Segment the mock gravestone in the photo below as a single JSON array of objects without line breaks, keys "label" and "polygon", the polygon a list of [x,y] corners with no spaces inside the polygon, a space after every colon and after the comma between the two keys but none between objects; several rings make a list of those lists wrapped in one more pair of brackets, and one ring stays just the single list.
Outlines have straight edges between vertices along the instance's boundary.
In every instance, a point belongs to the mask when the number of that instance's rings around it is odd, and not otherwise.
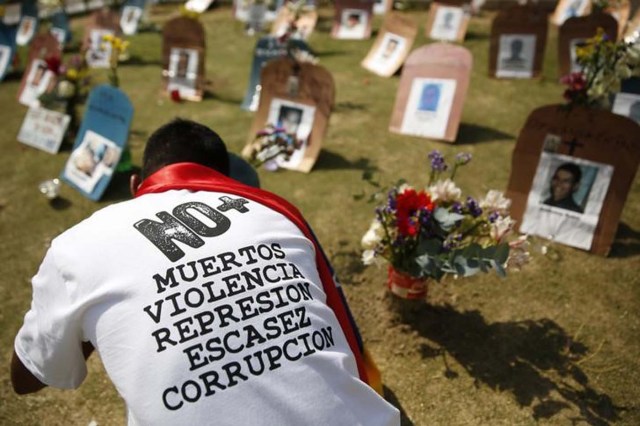
[{"label": "mock gravestone", "polygon": [[254,50],[254,54],[250,73],[248,86],[241,107],[242,109],[255,112],[258,108],[261,90],[260,78],[262,69],[268,61],[286,56],[291,50],[296,49],[311,53],[311,51],[306,43],[301,40],[293,40],[283,41],[275,37],[266,36],[259,39]]},{"label": "mock gravestone", "polygon": [[87,102],[86,111],[70,156],[60,176],[64,181],[90,199],[96,201],[101,198],[111,179],[127,143],[133,112],[133,107],[129,99],[124,92],[110,85],[99,85],[90,92]]},{"label": "mock gravestone", "polygon": [[67,42],[71,41],[71,32],[67,15],[63,9],[59,9],[50,16],[51,26],[49,30],[52,35],[57,39],[61,48],[63,48]]},{"label": "mock gravestone", "polygon": [[163,35],[162,54],[164,90],[169,94],[177,92],[181,100],[201,101],[204,93],[205,59],[205,29],[197,19],[182,16],[171,19],[163,26]]},{"label": "mock gravestone", "polygon": [[628,117],[640,125],[640,77],[632,77],[622,81],[620,91],[615,95],[612,107],[612,111],[613,113]]},{"label": "mock gravestone", "polygon": [[492,23],[489,59],[489,75],[498,78],[531,78],[538,77],[542,72],[545,48],[547,39],[548,21],[546,12],[535,5],[528,5],[522,6],[516,5],[498,12]]},{"label": "mock gravestone", "polygon": [[2,22],[0,25],[0,81],[3,80],[10,68],[16,51],[16,31],[17,29],[15,25],[8,25]]},{"label": "mock gravestone", "polygon": [[85,28],[81,49],[84,53],[87,64],[90,68],[109,68],[112,51],[112,47],[110,43],[105,43],[103,37],[108,35],[113,36],[119,36],[121,32],[119,22],[120,18],[118,13],[109,9],[103,9],[93,12]]},{"label": "mock gravestone", "polygon": [[16,44],[19,46],[24,46],[29,44],[35,35],[38,25],[38,12],[37,1],[33,0],[22,2],[21,9],[21,16],[16,35]]},{"label": "mock gravestone", "polygon": [[52,154],[56,154],[59,150],[70,121],[70,116],[60,112],[43,108],[39,108],[31,107],[28,111],[22,124],[17,137],[18,141],[24,144]]},{"label": "mock gravestone", "polygon": [[31,43],[27,63],[27,67],[23,75],[17,96],[19,102],[25,106],[34,107],[39,106],[39,97],[45,93],[49,92],[54,89],[57,81],[57,76],[49,67],[46,60],[50,58],[61,58],[62,54],[58,41],[51,33],[43,32],[34,38]]},{"label": "mock gravestone", "polygon": [[638,125],[631,120],[607,111],[578,107],[569,109],[564,105],[551,105],[536,109],[529,116],[518,138],[512,159],[512,168],[506,196],[512,200],[511,215],[519,225],[519,232],[540,236],[563,244],[607,256],[614,238],[622,210],[640,161],[640,145],[637,140]]},{"label": "mock gravestone", "polygon": [[389,127],[390,132],[454,142],[456,139],[472,68],[473,60],[471,53],[463,47],[445,43],[434,43],[414,50],[404,64]]},{"label": "mock gravestone", "polygon": [[374,73],[384,77],[389,77],[395,74],[402,65],[409,54],[416,37],[418,29],[417,25],[411,17],[394,13],[392,13],[386,16],[381,28],[372,47],[362,63],[363,67]]},{"label": "mock gravestone", "polygon": [[374,2],[373,9],[373,13],[376,15],[383,15],[392,10],[392,0],[375,0]]},{"label": "mock gravestone", "polygon": [[563,25],[568,19],[586,16],[591,12],[591,0],[560,0],[550,18],[551,22],[558,26]]},{"label": "mock gravestone", "polygon": [[588,39],[596,35],[598,28],[602,28],[607,36],[612,40],[617,40],[618,26],[617,21],[611,15],[603,13],[598,13],[582,17],[576,17],[568,19],[559,29],[558,40],[558,66],[559,76],[561,77],[572,72],[579,72],[581,68],[577,61],[576,49],[580,46]]},{"label": "mock gravestone", "polygon": [[139,24],[143,14],[145,6],[145,0],[127,0],[122,7],[120,17],[120,27],[125,35],[133,35],[137,33]]},{"label": "mock gravestone", "polygon": [[88,9],[84,0],[64,0],[64,8],[65,12],[69,15],[73,15],[85,12]]},{"label": "mock gravestone", "polygon": [[371,35],[373,6],[373,0],[336,0],[333,25],[331,34],[333,38],[342,39],[368,39]]},{"label": "mock gravestone", "polygon": [[456,41],[460,42],[464,41],[468,24],[470,19],[470,14],[468,10],[461,5],[440,3],[434,2],[430,7],[425,28],[425,35],[431,39],[443,41]]},{"label": "mock gravestone", "polygon": [[318,19],[318,15],[316,9],[302,10],[297,17],[295,12],[285,5],[284,7],[281,7],[272,25],[271,34],[276,37],[280,37],[286,34],[293,25],[296,31],[292,31],[290,38],[307,40],[313,31],[316,25]]},{"label": "mock gravestone", "polygon": [[326,69],[318,65],[297,62],[287,57],[270,61],[263,69],[261,79],[263,85],[260,100],[260,104],[251,127],[248,142],[242,153],[250,152],[252,143],[257,132],[269,125],[283,128],[287,133],[293,134],[300,145],[287,160],[278,159],[278,167],[305,172],[310,172],[317,159],[321,149],[322,140],[326,132],[330,115],[335,99],[335,84],[332,76]]}]

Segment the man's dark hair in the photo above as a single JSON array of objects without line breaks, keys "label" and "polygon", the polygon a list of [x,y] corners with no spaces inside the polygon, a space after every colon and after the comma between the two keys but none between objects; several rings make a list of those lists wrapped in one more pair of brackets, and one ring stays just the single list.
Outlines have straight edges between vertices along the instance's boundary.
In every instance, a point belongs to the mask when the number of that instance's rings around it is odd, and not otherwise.
[{"label": "man's dark hair", "polygon": [[582,172],[579,166],[573,163],[564,163],[557,168],[556,171],[563,170],[568,172],[572,174],[574,180],[573,183],[575,184],[579,182],[580,182],[582,176]]},{"label": "man's dark hair", "polygon": [[151,135],[144,150],[141,174],[142,180],[161,168],[174,163],[187,162],[196,163],[211,168],[225,175],[229,176],[229,162],[227,149],[219,135],[209,128],[193,121],[177,118],[158,129]]}]

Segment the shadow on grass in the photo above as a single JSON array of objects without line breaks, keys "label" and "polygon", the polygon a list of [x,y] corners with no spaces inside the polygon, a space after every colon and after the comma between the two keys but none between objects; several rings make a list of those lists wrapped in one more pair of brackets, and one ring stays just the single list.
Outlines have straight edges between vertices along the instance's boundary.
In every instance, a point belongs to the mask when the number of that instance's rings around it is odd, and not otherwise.
[{"label": "shadow on grass", "polygon": [[620,222],[610,252],[609,256],[615,258],[622,258],[629,257],[640,254],[640,231],[635,230],[625,223]]},{"label": "shadow on grass", "polygon": [[227,104],[240,106],[242,102],[242,98],[237,98],[221,96],[215,92],[215,87],[221,87],[221,85],[217,85],[213,82],[210,82],[207,88],[204,89],[203,94],[203,100],[213,100],[221,102]]},{"label": "shadow on grass", "polygon": [[446,363],[446,355],[455,358],[475,380],[476,385],[484,384],[494,390],[512,393],[521,407],[531,407],[535,420],[551,418],[566,408],[576,408],[581,414],[581,418],[573,420],[594,425],[606,425],[619,419],[619,412],[625,408],[616,406],[608,395],[598,392],[589,385],[589,378],[576,362],[587,354],[587,347],[575,341],[553,321],[547,319],[488,323],[478,311],[459,312],[449,305],[431,306],[414,304],[407,309],[396,309],[402,322],[408,324],[421,335],[438,345],[423,344],[422,355],[426,358],[444,356],[447,378],[454,379],[459,376]]},{"label": "shadow on grass", "polygon": [[503,132],[480,125],[461,123],[458,132],[456,143],[459,145],[472,144],[476,143],[489,142],[500,140],[515,140],[514,136]]},{"label": "shadow on grass", "polygon": [[131,57],[119,65],[124,67],[131,66],[161,66],[163,65],[162,61],[158,59],[152,60],[145,59],[139,55],[132,55]]},{"label": "shadow on grass", "polygon": [[349,161],[340,155],[330,151],[322,149],[316,163],[313,169],[320,170],[354,169],[356,170],[360,170],[372,173],[378,171],[378,168],[372,164],[370,159],[366,158],[360,158],[354,161]]},{"label": "shadow on grass", "polygon": [[383,385],[383,392],[385,400],[386,400],[394,406],[400,411],[401,421],[401,426],[413,426],[414,424],[409,418],[400,403],[393,391],[388,387]]},{"label": "shadow on grass", "polygon": [[356,103],[348,101],[344,101],[346,102],[341,102],[336,104],[334,108],[334,112],[341,113],[339,112],[356,111],[366,111],[367,109],[367,105],[363,103]]}]

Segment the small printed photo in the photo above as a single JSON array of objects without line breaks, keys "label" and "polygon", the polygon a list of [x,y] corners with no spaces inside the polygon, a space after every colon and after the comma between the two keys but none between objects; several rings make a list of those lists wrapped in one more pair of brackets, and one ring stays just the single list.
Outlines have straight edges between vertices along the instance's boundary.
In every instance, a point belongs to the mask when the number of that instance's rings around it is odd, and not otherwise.
[{"label": "small printed photo", "polygon": [[358,9],[343,9],[341,13],[340,25],[337,34],[337,38],[346,39],[360,39],[365,38],[367,31],[369,16],[368,12],[366,10]]},{"label": "small printed photo", "polygon": [[288,159],[278,158],[277,161],[279,167],[291,169],[296,169],[303,160],[309,137],[313,128],[316,108],[312,106],[278,98],[274,98],[271,102],[267,119],[267,123],[273,123],[276,127],[280,127],[284,129],[286,133],[294,135],[295,139],[292,143],[297,147]]},{"label": "small printed photo", "polygon": [[464,18],[464,10],[459,7],[454,7],[438,5],[436,10],[432,27],[430,33],[430,37],[434,39],[441,40],[453,41],[458,39],[458,35]]},{"label": "small printed photo", "polygon": [[124,34],[128,35],[132,35],[136,33],[139,22],[142,15],[142,10],[140,7],[132,6],[123,6],[120,22],[120,26]]},{"label": "small printed photo", "polygon": [[22,91],[19,98],[19,102],[24,105],[32,107],[36,107],[39,106],[39,97],[46,92],[53,81],[55,75],[49,70],[45,61],[38,59],[33,60]]},{"label": "small printed photo", "polygon": [[34,35],[37,25],[37,19],[32,16],[26,16],[26,15],[22,17],[16,36],[16,44],[22,46],[26,45],[30,42]]},{"label": "small printed photo", "polygon": [[591,247],[594,234],[613,173],[612,166],[562,154],[553,154],[542,151],[529,194],[520,232],[537,235],[575,247],[587,250]]},{"label": "small printed photo", "polygon": [[496,77],[527,78],[532,77],[535,52],[536,36],[532,34],[504,34],[500,36],[496,73]]},{"label": "small printed photo", "polygon": [[91,194],[99,181],[104,176],[111,176],[120,158],[121,150],[115,143],[91,130],[87,130],[82,141],[78,147],[74,149],[65,167],[65,176],[87,194]]},{"label": "small printed photo", "polygon": [[452,79],[426,78],[415,78],[412,83],[401,127],[401,133],[424,137],[439,138],[445,137],[457,84],[456,80]]},{"label": "small printed photo", "polygon": [[577,48],[585,45],[586,39],[582,38],[575,38],[570,40],[569,46],[570,54],[570,72],[579,72],[582,70],[582,66],[578,63]]},{"label": "small printed photo", "polygon": [[22,16],[21,11],[22,10],[20,1],[13,3],[5,4],[4,9],[4,14],[2,18],[2,21],[4,24],[9,26],[17,24],[20,22]]},{"label": "small printed photo", "polygon": [[181,96],[196,96],[196,86],[198,74],[199,58],[198,50],[194,49],[172,47],[170,52],[168,73],[169,79],[167,89],[170,92],[174,90],[178,90]]},{"label": "small printed photo", "polygon": [[613,113],[628,117],[633,120],[640,125],[640,94],[628,93],[622,92],[616,94],[612,110]]},{"label": "small printed photo", "polygon": [[551,153],[554,153],[558,151],[561,145],[562,141],[561,137],[557,135],[551,134],[547,134],[543,142],[543,151]]},{"label": "small printed photo", "polygon": [[405,38],[390,32],[385,32],[382,40],[372,57],[368,65],[370,68],[375,70],[380,73],[390,73],[401,65],[404,51],[407,43]]},{"label": "small printed photo", "polygon": [[110,68],[111,50],[111,44],[104,42],[103,37],[109,35],[113,36],[114,34],[113,30],[103,29],[92,29],[90,32],[90,43],[89,48],[86,53],[86,60],[89,67],[94,68]]}]

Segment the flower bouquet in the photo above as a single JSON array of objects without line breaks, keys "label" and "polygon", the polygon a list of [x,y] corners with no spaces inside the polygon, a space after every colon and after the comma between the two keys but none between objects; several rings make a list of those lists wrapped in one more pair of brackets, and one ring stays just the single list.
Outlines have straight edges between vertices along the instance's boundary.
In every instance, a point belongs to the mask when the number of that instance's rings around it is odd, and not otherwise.
[{"label": "flower bouquet", "polygon": [[274,171],[279,168],[279,162],[289,160],[294,151],[303,145],[303,140],[298,139],[295,134],[289,133],[283,128],[269,124],[257,133],[254,141],[243,150],[242,157],[256,168],[262,166],[267,170]]},{"label": "flower bouquet", "polygon": [[[369,229],[362,239],[363,261],[367,266],[383,260],[389,263],[388,286],[392,293],[406,299],[421,299],[426,295],[426,279],[439,280],[447,274],[465,277],[494,269],[500,276],[504,276],[507,265],[520,266],[528,260],[526,236],[512,242],[507,241],[515,222],[509,215],[510,200],[506,199],[500,191],[491,190],[480,202],[470,196],[464,197],[454,182],[456,171],[471,160],[471,155],[465,153],[457,154],[451,169],[439,151],[433,151],[428,155],[431,162],[431,173],[428,186],[424,189],[417,189],[401,181],[388,191],[384,203],[376,209],[376,214]],[[450,172],[449,176],[443,180],[443,174]]]}]

